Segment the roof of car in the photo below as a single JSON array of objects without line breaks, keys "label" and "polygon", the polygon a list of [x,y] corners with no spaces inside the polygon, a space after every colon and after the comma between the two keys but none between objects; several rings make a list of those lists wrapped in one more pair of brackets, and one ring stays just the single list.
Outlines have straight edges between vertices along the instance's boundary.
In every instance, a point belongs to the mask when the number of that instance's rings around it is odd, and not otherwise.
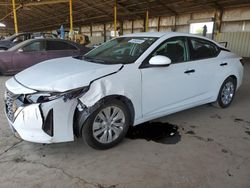
[{"label": "roof of car", "polygon": [[143,32],[139,33],[134,33],[123,35],[126,37],[138,37],[136,36],[141,37],[161,37],[167,33],[165,32]]},{"label": "roof of car", "polygon": [[219,44],[218,44],[214,41],[208,38],[198,35],[191,34],[187,33],[175,32],[144,32],[140,33],[135,33],[127,34],[120,37],[155,37],[159,38],[165,36],[163,37],[168,37],[183,36],[194,37],[204,39],[212,42],[215,43],[220,46]]},{"label": "roof of car", "polygon": [[78,44],[73,41],[63,39],[59,39],[58,37],[58,39],[48,38],[32,38],[34,39],[29,39],[22,42],[19,44],[25,45],[30,42],[33,41],[62,41],[67,42],[73,44]]},{"label": "roof of car", "polygon": [[[155,37],[170,36],[168,37],[175,36],[188,36],[201,37],[193,34],[192,34],[177,32],[142,32],[140,33],[134,33],[123,35],[126,37],[137,37],[135,36],[142,37],[140,36],[145,37]],[[201,38],[203,38],[202,36]]]},{"label": "roof of car", "polygon": [[81,49],[82,48],[83,48],[82,46],[77,43],[74,42],[69,40],[59,39],[43,38],[37,38],[33,39],[29,39],[22,42],[14,46],[7,51],[15,51],[17,49],[26,45],[32,41],[42,41],[40,40],[45,41],[63,41],[71,44]]}]

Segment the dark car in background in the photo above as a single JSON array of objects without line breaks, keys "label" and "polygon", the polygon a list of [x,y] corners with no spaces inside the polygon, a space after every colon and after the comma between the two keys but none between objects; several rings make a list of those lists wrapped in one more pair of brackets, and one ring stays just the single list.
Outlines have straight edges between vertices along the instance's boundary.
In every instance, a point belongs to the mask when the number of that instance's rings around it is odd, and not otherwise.
[{"label": "dark car in background", "polygon": [[55,58],[71,56],[77,56],[82,55],[88,52],[89,48],[83,46],[71,41],[59,39],[29,39],[5,51],[0,52],[0,74],[7,75],[12,75],[25,69],[33,65],[46,60]]},{"label": "dark car in background", "polygon": [[0,50],[6,50],[26,40],[33,38],[33,34],[31,33],[17,33],[19,34],[15,34],[8,37],[2,40],[0,40]]}]

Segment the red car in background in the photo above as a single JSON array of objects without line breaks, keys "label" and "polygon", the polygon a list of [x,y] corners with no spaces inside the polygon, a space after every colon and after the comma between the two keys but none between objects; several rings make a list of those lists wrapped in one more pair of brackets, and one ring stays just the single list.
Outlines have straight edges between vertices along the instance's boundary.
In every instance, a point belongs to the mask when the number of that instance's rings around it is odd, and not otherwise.
[{"label": "red car in background", "polygon": [[90,49],[86,47],[71,41],[59,39],[30,39],[20,43],[6,51],[0,51],[0,74],[7,75],[13,75],[33,65],[49,59],[64,57],[71,56],[75,56],[82,55],[88,52]]}]

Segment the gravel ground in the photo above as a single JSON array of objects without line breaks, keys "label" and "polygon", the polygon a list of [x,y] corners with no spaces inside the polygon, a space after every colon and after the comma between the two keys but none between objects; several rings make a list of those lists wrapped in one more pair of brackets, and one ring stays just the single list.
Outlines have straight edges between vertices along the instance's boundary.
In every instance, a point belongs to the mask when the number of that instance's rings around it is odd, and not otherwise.
[{"label": "gravel ground", "polygon": [[4,106],[3,99],[4,83],[9,77],[0,77],[0,182],[0,187],[23,187],[27,188],[54,187],[66,187],[121,188],[125,187],[138,188],[152,187],[154,188],[177,187],[184,188],[205,187],[250,188],[250,182],[250,87],[250,61],[245,67],[245,75],[243,85],[239,90],[233,103],[228,109],[218,109],[209,105],[205,105],[174,114],[157,120],[161,122],[167,122],[170,124],[160,124],[167,126],[172,123],[178,127],[178,131],[174,136],[166,137],[167,141],[162,141],[156,131],[152,137],[157,137],[156,139],[148,137],[150,133],[141,136],[136,139],[136,135],[132,138],[127,138],[119,145],[112,149],[104,151],[98,151],[89,147],[79,139],[74,142],[48,145],[36,144],[18,140],[12,135],[4,115]]}]

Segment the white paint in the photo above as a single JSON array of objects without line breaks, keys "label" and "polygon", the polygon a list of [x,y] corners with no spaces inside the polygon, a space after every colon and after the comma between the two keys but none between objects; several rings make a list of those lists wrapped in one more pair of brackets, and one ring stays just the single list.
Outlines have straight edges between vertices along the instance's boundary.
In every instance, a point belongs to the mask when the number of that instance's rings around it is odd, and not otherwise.
[{"label": "white paint", "polygon": [[154,65],[167,65],[171,64],[171,61],[168,57],[160,55],[158,55],[153,57],[149,60],[149,64]]},{"label": "white paint", "polygon": [[109,74],[118,70],[122,65],[107,65],[94,63],[90,63],[83,60],[76,59],[71,57],[67,57],[65,58],[61,58],[50,60],[40,63],[25,70],[16,75],[15,76],[16,80],[26,86],[33,89],[41,91],[56,91],[61,92],[77,88],[88,85],[92,80],[104,75]]},{"label": "white paint", "polygon": [[39,104],[33,104],[28,106],[20,112],[16,119],[13,123],[9,121],[9,124],[14,127],[16,131],[17,131],[21,138],[27,141],[35,142],[40,143],[50,143],[52,142],[52,138],[44,132],[42,130],[42,117],[39,110]]},{"label": "white paint", "polygon": [[24,93],[26,94],[35,93],[36,91],[32,89],[30,89],[26,87],[25,87],[17,82],[14,78],[13,76],[12,78],[7,81],[5,85],[6,88],[14,94],[19,94]]},{"label": "white paint", "polygon": [[[228,76],[233,75],[237,76],[237,88],[241,85],[243,74],[243,68],[239,61],[239,57],[230,52],[222,51],[218,57],[208,59],[172,64],[167,67],[151,67],[143,69],[139,68],[141,64],[150,53],[160,44],[169,38],[177,36],[187,36],[198,37],[193,35],[168,32],[170,33],[149,33],[129,34],[128,37],[160,37],[132,64],[127,64],[120,70],[121,65],[107,65],[92,63],[71,58],[63,58],[47,61],[34,66],[16,75],[16,79],[25,86],[21,86],[11,78],[6,84],[7,89],[14,93],[17,90],[16,94],[26,94],[34,91],[24,87],[26,86],[36,90],[54,92],[61,92],[90,85],[89,89],[79,100],[88,107],[92,106],[104,97],[112,95],[120,95],[126,97],[132,102],[135,113],[135,118],[134,125],[179,111],[199,105],[212,102],[216,100],[221,85]],[[74,111],[77,105],[77,99],[73,99],[65,102],[60,98],[53,101],[41,104],[42,113],[46,117],[50,109],[54,109],[54,136],[50,137],[41,129],[42,121],[40,112],[38,110],[38,104],[34,104],[24,107],[17,117],[14,123],[9,122],[18,132],[23,139],[28,141],[48,143],[68,141],[73,140],[73,117]],[[196,71],[190,74],[185,74],[184,71],[193,69]],[[228,66],[220,66],[220,64],[227,62]]]}]

